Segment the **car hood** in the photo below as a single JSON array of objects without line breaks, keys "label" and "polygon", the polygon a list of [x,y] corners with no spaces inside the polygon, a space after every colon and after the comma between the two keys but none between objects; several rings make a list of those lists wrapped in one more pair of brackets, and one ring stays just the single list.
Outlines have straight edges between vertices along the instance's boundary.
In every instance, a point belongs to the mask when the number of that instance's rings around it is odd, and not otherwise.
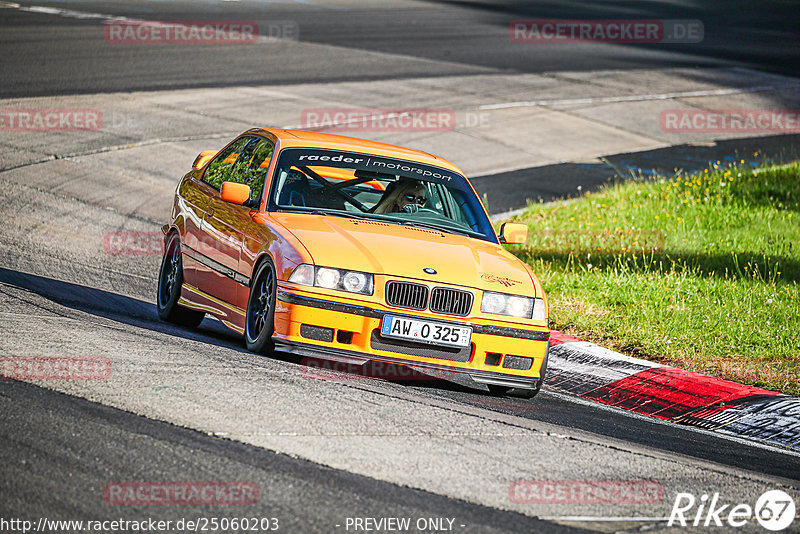
[{"label": "car hood", "polygon": [[[412,278],[426,281],[459,285],[493,291],[529,295],[535,295],[535,289],[531,278],[522,262],[499,245],[464,236],[376,221],[370,221],[312,214],[277,213],[272,216],[302,242],[317,265]],[[425,267],[435,269],[437,274],[432,275],[424,272]]]}]

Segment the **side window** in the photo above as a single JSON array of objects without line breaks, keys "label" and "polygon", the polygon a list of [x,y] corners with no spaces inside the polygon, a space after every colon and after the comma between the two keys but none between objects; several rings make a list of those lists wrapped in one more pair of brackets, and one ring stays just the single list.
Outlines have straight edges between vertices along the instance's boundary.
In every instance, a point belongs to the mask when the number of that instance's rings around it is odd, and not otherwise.
[{"label": "side window", "polygon": [[230,181],[245,184],[251,187],[251,199],[259,199],[263,189],[267,172],[274,149],[273,143],[269,140],[261,138],[253,138],[243,149],[233,166],[227,181]]},{"label": "side window", "polygon": [[209,165],[203,177],[203,181],[215,188],[220,190],[222,182],[229,181],[229,176],[235,162],[247,144],[255,140],[255,138],[249,136],[245,136],[237,140],[222,151],[216,156]]}]

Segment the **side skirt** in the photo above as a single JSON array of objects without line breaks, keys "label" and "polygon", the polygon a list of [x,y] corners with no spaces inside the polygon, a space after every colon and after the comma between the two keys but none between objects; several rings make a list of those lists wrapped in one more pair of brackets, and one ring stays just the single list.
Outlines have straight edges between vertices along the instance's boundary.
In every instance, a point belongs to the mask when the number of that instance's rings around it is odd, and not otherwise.
[{"label": "side skirt", "polygon": [[243,336],[246,315],[245,311],[239,308],[214,297],[206,293],[191,285],[184,283],[182,289],[178,304],[187,308],[212,314],[217,318],[227,327]]}]

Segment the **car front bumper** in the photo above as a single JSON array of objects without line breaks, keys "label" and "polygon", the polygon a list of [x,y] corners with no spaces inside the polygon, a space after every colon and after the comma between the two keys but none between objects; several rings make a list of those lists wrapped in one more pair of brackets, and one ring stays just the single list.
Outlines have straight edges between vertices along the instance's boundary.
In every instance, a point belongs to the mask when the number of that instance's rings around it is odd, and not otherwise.
[{"label": "car front bumper", "polygon": [[[546,327],[519,328],[485,322],[468,321],[434,314],[416,314],[411,310],[382,308],[378,305],[368,306],[344,302],[325,296],[304,294],[303,292],[279,287],[277,295],[274,339],[278,348],[304,357],[325,359],[360,365],[370,361],[376,361],[467,374],[476,382],[509,387],[533,389],[538,386],[546,366],[550,332]],[[460,349],[386,338],[380,335],[381,320],[388,314],[447,324],[472,327],[473,331],[470,346]]]}]

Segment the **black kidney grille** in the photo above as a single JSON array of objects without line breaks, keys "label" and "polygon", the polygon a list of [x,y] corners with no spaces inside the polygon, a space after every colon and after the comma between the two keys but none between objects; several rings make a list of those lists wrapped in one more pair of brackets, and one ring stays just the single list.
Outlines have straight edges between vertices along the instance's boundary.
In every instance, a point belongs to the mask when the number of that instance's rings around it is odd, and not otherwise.
[{"label": "black kidney grille", "polygon": [[464,316],[470,312],[473,301],[473,295],[471,292],[446,288],[438,287],[433,289],[431,296],[430,307],[431,311],[441,313]]},{"label": "black kidney grille", "polygon": [[424,285],[406,282],[390,281],[386,284],[386,300],[390,305],[419,310],[425,310],[428,298],[428,287]]}]

